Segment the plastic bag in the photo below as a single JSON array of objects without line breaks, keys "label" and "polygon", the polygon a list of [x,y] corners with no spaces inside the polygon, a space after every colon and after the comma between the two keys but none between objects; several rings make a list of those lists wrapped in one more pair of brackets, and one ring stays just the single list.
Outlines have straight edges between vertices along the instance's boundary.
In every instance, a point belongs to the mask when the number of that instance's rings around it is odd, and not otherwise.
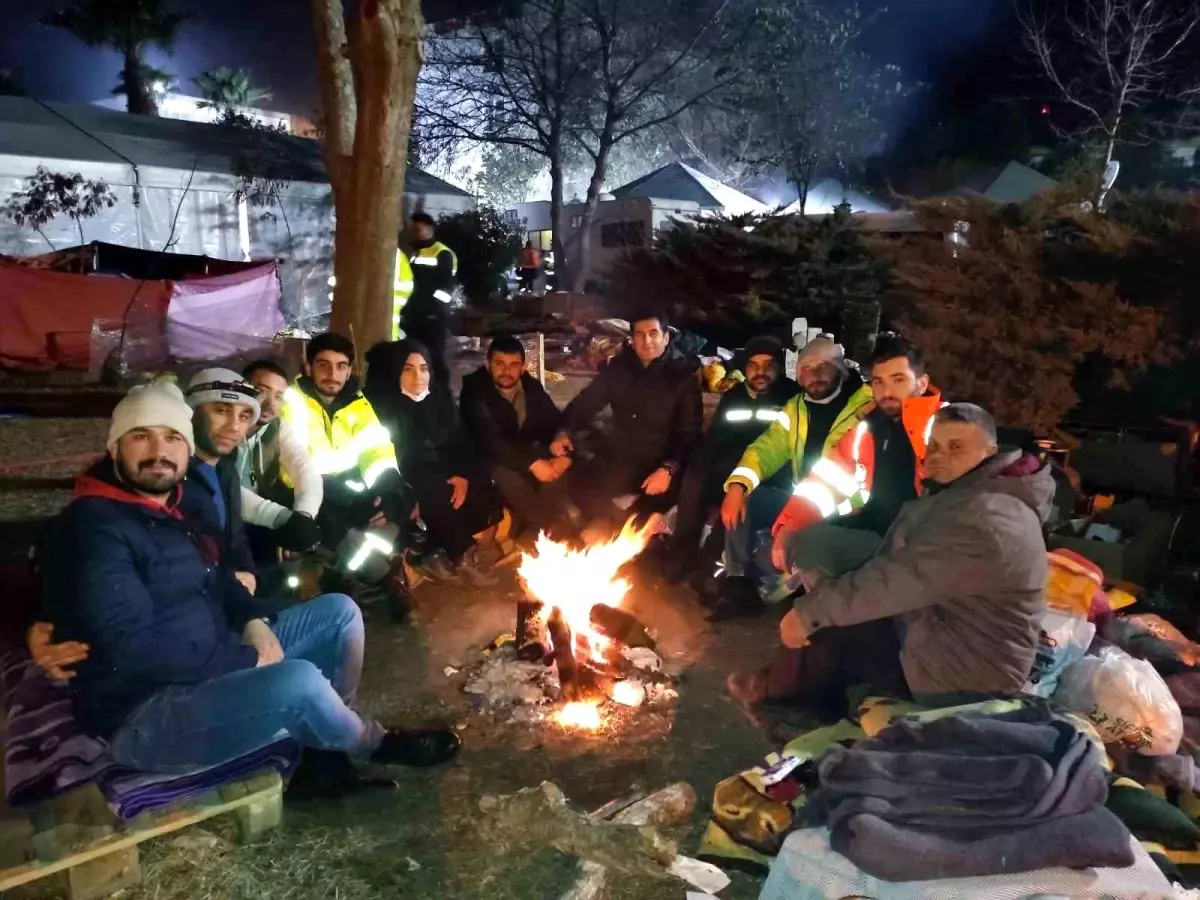
[{"label": "plastic bag", "polygon": [[1053,700],[1068,709],[1086,716],[1096,727],[1105,743],[1121,743],[1140,754],[1148,756],[1172,755],[1178,750],[1183,730],[1181,709],[1163,679],[1148,662],[1135,659],[1118,647],[1105,645],[1095,656],[1086,656],[1063,669]]},{"label": "plastic bag", "polygon": [[1054,693],[1063,670],[1069,665],[1083,658],[1095,635],[1095,625],[1074,615],[1048,608],[1043,614],[1039,629],[1039,640],[1029,678],[1022,691],[1047,699]]},{"label": "plastic bag", "polygon": [[1103,571],[1093,562],[1070,550],[1058,549],[1047,553],[1048,570],[1044,590],[1045,603],[1051,608],[1083,618],[1092,618],[1092,607],[1097,594],[1103,594]]},{"label": "plastic bag", "polygon": [[1177,674],[1200,665],[1200,645],[1190,640],[1173,625],[1158,615],[1150,614],[1141,614],[1132,616],[1112,618],[1104,627],[1103,637],[1135,657],[1149,661],[1162,674]]}]

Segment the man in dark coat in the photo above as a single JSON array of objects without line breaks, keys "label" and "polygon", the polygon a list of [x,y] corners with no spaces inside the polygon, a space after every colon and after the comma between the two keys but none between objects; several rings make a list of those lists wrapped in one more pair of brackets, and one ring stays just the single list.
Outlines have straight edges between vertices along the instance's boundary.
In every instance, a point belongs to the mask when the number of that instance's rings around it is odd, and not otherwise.
[{"label": "man in dark coat", "polygon": [[549,449],[563,423],[563,416],[538,380],[525,372],[525,348],[513,335],[494,338],[487,351],[487,365],[464,377],[460,400],[461,418],[473,438],[480,457],[487,463],[493,482],[529,537],[545,530],[556,540],[571,536],[566,476],[573,461],[567,456],[554,456]]},{"label": "man in dark coat", "polygon": [[670,510],[678,497],[683,466],[702,431],[702,404],[698,359],[677,351],[670,335],[668,318],[659,311],[646,311],[631,318],[631,344],[602,366],[594,380],[572,401],[565,412],[566,426],[550,448],[555,456],[565,456],[575,448],[575,439],[583,430],[593,427],[600,412],[611,406],[613,425],[611,437],[592,458],[581,461],[572,477],[572,494],[584,517],[597,531],[617,525],[624,515],[613,503],[614,498],[637,494],[634,512],[639,515]]},{"label": "man in dark coat", "polygon": [[114,409],[106,457],[77,481],[74,499],[54,524],[43,572],[43,597],[57,639],[89,647],[71,684],[76,715],[86,732],[107,739],[114,760],[137,770],[166,772],[208,767],[239,758],[287,734],[305,746],[386,764],[434,764],[455,755],[460,742],[452,730],[389,730],[352,710],[362,664],[363,622],[357,607],[344,595],[329,594],[282,611],[253,597],[236,577],[223,533],[188,515],[183,480],[194,443],[191,411],[176,385],[157,383],[136,388]]}]

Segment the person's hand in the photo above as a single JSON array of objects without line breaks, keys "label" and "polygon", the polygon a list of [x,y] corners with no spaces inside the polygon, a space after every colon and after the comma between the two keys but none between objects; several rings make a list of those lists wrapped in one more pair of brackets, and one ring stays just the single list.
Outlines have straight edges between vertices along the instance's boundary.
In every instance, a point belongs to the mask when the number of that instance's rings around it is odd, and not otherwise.
[{"label": "person's hand", "polygon": [[374,502],[374,506],[376,510],[369,521],[369,525],[378,527],[387,523],[386,516],[382,508],[382,498],[376,498]]},{"label": "person's hand", "polygon": [[410,521],[415,522],[420,519],[420,508],[419,503],[415,503],[412,510],[410,514]]},{"label": "person's hand", "polygon": [[726,530],[732,530],[746,519],[746,491],[744,485],[732,483],[722,502],[720,510],[720,518]]},{"label": "person's hand", "polygon": [[253,573],[245,571],[239,571],[234,573],[236,578],[252,596],[255,593],[257,584],[256,578]]},{"label": "person's hand", "polygon": [[810,645],[810,637],[796,610],[792,608],[785,614],[780,623],[780,634],[783,645],[791,649],[799,649]]},{"label": "person's hand", "polygon": [[571,468],[573,461],[569,456],[563,456],[552,459],[550,463],[554,470],[554,479],[560,478]]},{"label": "person's hand", "polygon": [[243,644],[254,647],[258,653],[257,668],[280,662],[284,659],[284,652],[276,636],[269,626],[262,619],[256,619],[247,623],[243,631]]},{"label": "person's hand", "polygon": [[786,548],[788,540],[795,529],[781,528],[775,534],[773,540],[771,554],[771,560],[774,567],[781,572],[787,572],[789,567],[787,560]]},{"label": "person's hand", "polygon": [[822,570],[817,568],[803,569],[793,570],[793,575],[798,578],[807,593],[813,592],[821,581],[828,577],[828,574]]},{"label": "person's hand", "polygon": [[649,496],[655,496],[663,494],[669,489],[672,479],[672,475],[666,468],[660,467],[644,480],[641,486],[642,491]]},{"label": "person's hand", "polygon": [[558,457],[564,457],[574,449],[570,436],[565,432],[560,432],[555,439],[550,445],[550,450],[553,456]]},{"label": "person's hand", "polygon": [[53,625],[47,622],[35,622],[26,634],[27,648],[33,661],[57,682],[65,682],[77,674],[66,667],[75,665],[87,659],[90,648],[86,643],[71,641],[52,643]]},{"label": "person's hand", "polygon": [[[541,483],[546,483],[551,482],[556,479],[557,475],[556,466],[549,460],[543,460],[539,459],[530,465],[529,470],[532,475]],[[555,463],[560,459],[564,459],[567,457],[559,457],[554,460]]]},{"label": "person's hand", "polygon": [[460,476],[452,476],[446,480],[452,489],[451,504],[453,509],[460,509],[466,500],[468,489],[468,483],[467,479]]}]

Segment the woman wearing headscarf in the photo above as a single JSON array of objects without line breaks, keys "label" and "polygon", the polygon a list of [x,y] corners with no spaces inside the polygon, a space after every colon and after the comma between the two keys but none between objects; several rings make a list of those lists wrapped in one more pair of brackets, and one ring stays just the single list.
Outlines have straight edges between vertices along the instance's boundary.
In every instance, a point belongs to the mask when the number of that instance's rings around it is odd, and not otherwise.
[{"label": "woman wearing headscarf", "polygon": [[375,345],[367,354],[368,370],[364,392],[391,436],[410,501],[415,504],[413,519],[422,519],[435,552],[427,555],[418,568],[434,580],[462,580],[474,586],[491,586],[496,578],[481,563],[474,535],[487,529],[500,519],[500,507],[492,487],[473,465],[472,450],[459,422],[456,406],[447,386],[431,382],[431,354],[421,342],[408,339]]}]

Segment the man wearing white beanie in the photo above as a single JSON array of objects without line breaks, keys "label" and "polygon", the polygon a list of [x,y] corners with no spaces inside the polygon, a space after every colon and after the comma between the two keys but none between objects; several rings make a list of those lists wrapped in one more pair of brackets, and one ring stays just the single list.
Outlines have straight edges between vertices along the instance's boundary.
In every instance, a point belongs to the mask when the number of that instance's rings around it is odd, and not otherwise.
[{"label": "man wearing white beanie", "polygon": [[[195,516],[196,484],[184,481],[194,443],[192,411],[176,385],[157,383],[134,389],[115,409],[105,457],[77,480],[74,498],[51,528],[42,578],[47,615],[57,640],[87,646],[71,683],[76,718],[87,733],[104,738],[117,763],[141,771],[166,772],[209,767],[241,757],[288,734],[308,748],[382,764],[431,765],[450,759],[460,746],[451,729],[388,729],[352,710],[362,665],[364,634],[359,608],[344,594],[327,594],[285,609],[253,597],[236,577],[223,534],[215,530],[212,512]],[[353,790],[367,783],[347,764],[338,773],[333,790]],[[233,431],[222,426],[202,440],[222,447]],[[239,408],[250,404],[219,396],[213,401]],[[240,393],[211,381],[217,395]]]}]

